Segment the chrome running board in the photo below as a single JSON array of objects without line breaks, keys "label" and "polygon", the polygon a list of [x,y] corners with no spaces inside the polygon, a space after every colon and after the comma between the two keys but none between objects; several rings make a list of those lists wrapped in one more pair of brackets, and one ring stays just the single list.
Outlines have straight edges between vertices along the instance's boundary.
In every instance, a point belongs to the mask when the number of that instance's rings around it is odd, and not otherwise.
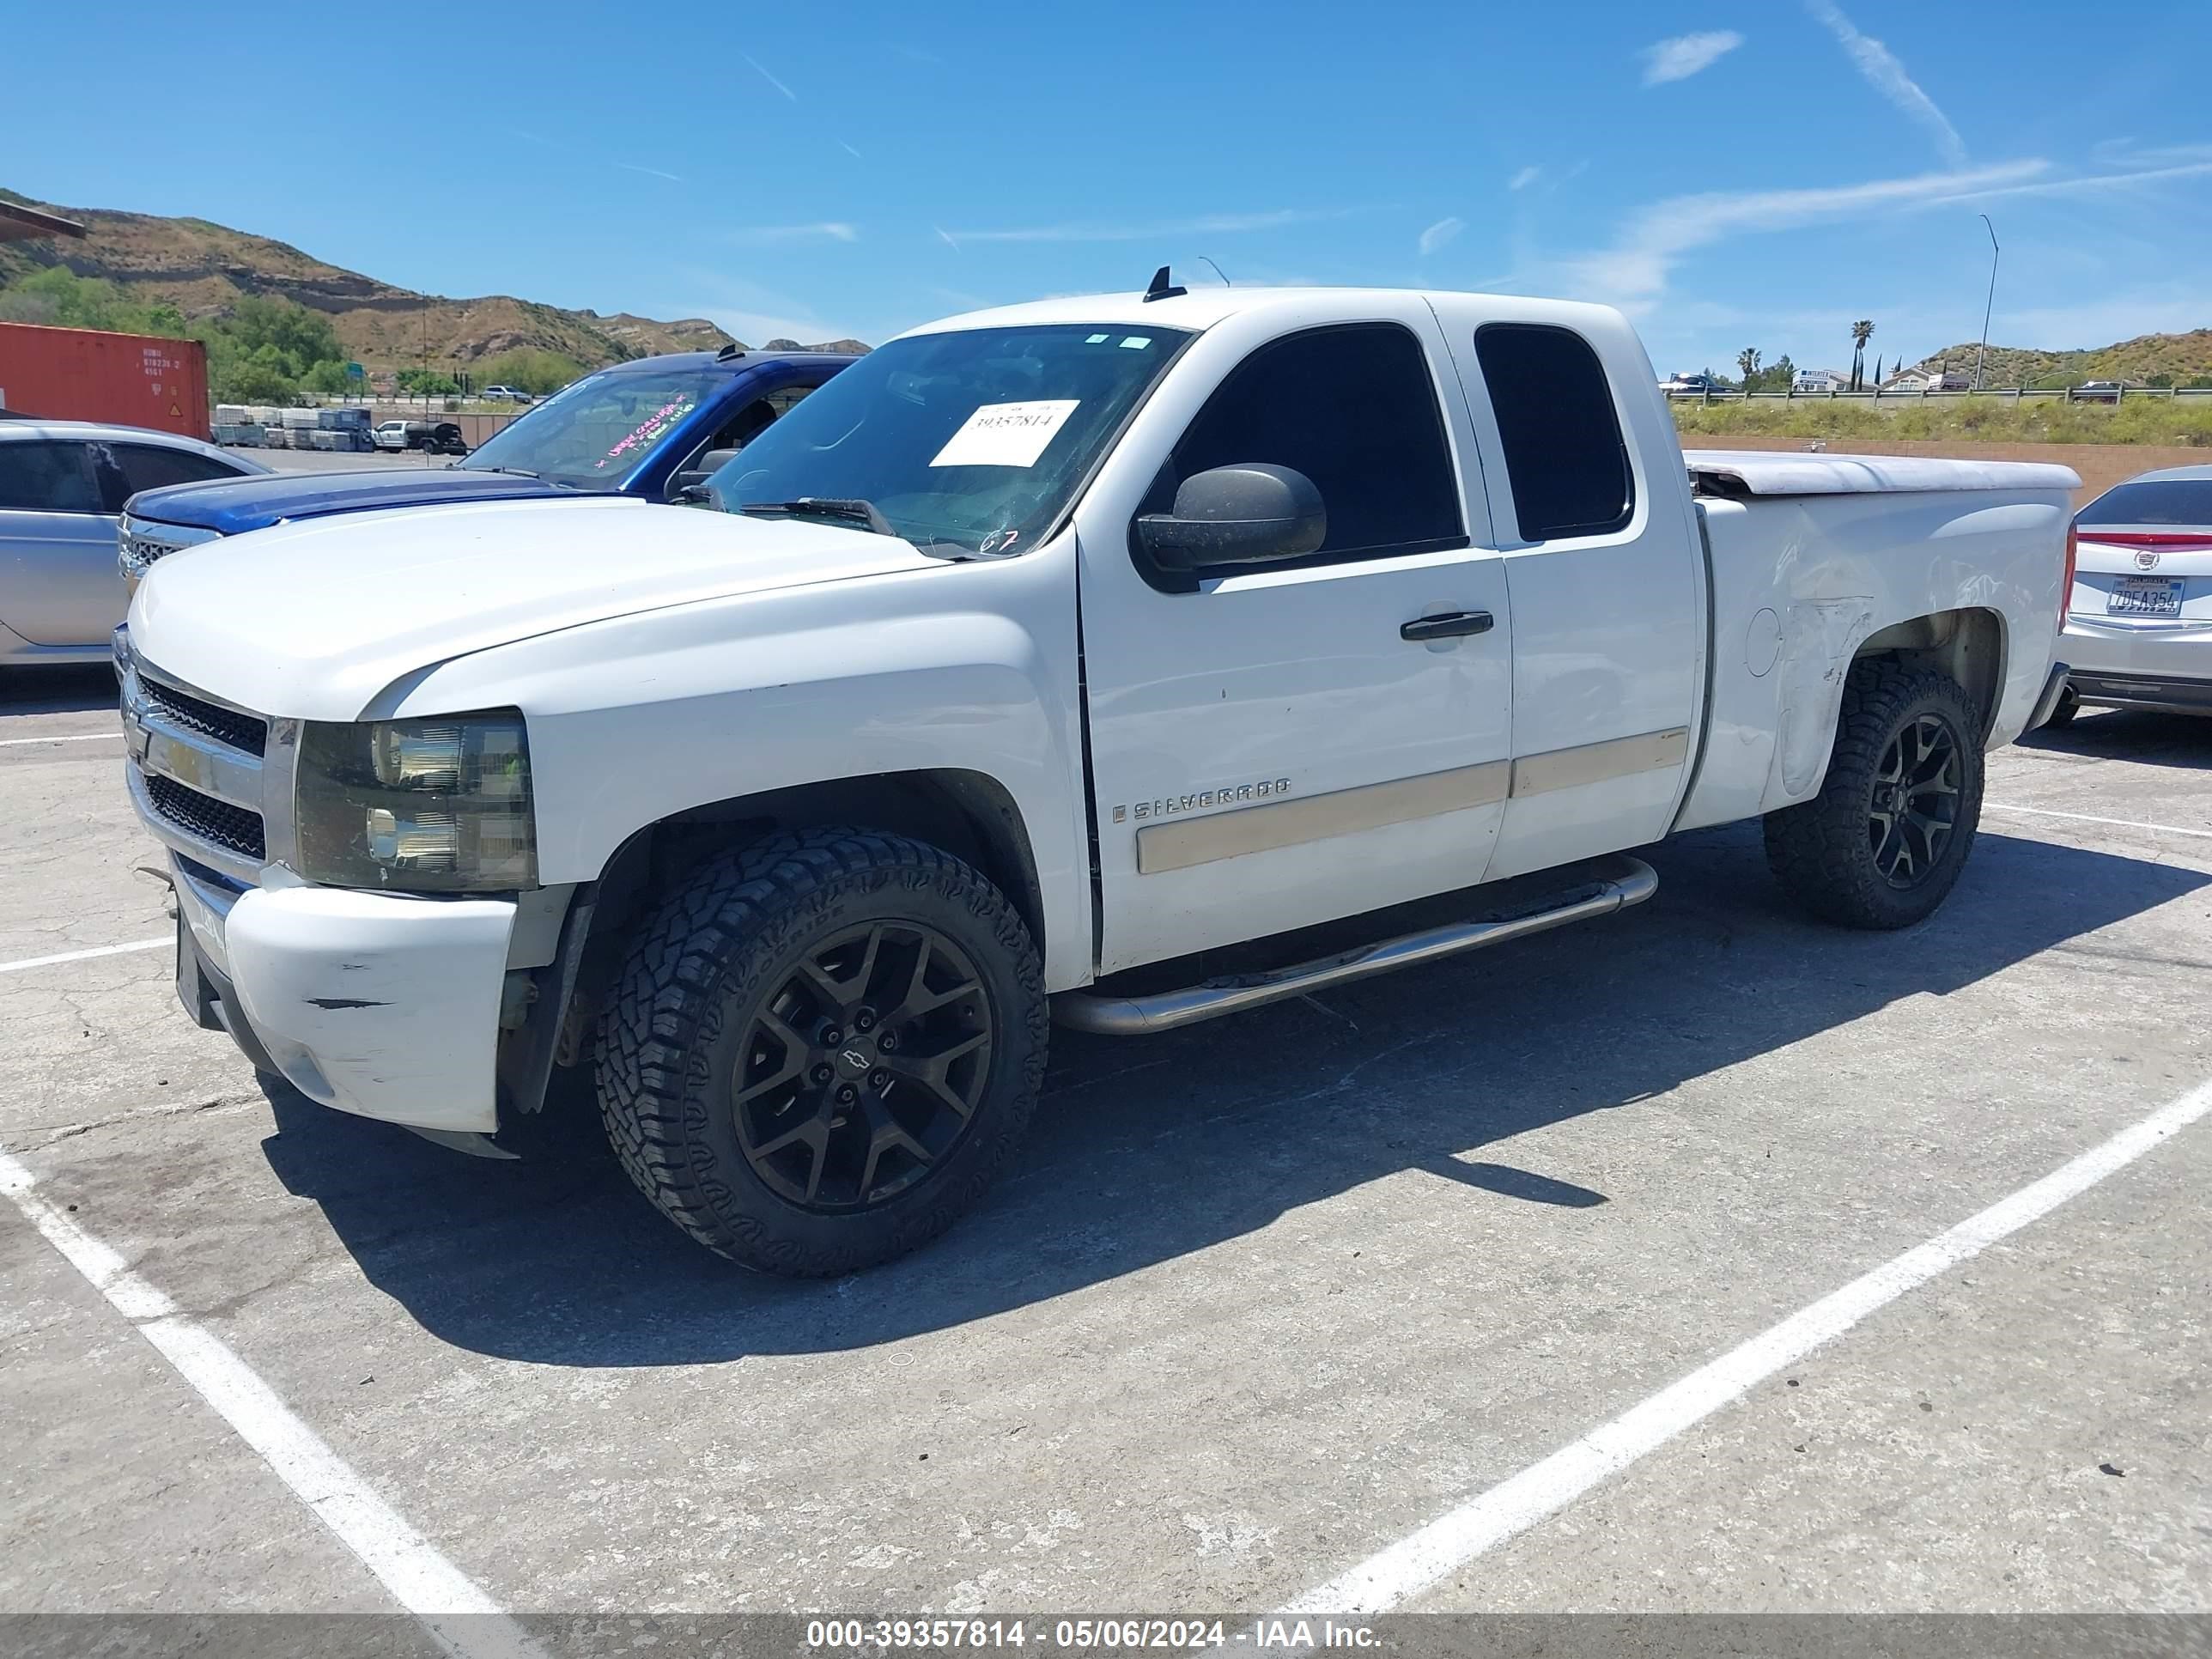
[{"label": "chrome running board", "polygon": [[1542,908],[1512,915],[1437,927],[1360,947],[1319,960],[1263,973],[1222,978],[1173,991],[1125,997],[1077,991],[1055,997],[1052,1009],[1057,1023],[1074,1029],[1109,1035],[1133,1035],[1162,1031],[1433,960],[1528,936],[1573,922],[1603,916],[1648,899],[1657,889],[1657,875],[1647,863],[1633,858],[1620,858],[1614,873],[1580,884]]}]

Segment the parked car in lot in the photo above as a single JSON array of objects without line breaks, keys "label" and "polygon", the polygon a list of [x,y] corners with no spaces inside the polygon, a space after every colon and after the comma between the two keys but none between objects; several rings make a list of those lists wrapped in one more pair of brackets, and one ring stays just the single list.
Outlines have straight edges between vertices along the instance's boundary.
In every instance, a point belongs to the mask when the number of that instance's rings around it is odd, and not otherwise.
[{"label": "parked car in lot", "polygon": [[262,464],[190,437],[129,426],[14,418],[0,422],[0,665],[106,660],[130,596],[115,563],[118,527],[125,500],[137,491],[187,481],[231,480],[267,474]]},{"label": "parked car in lot", "polygon": [[463,456],[470,453],[463,433],[458,422],[401,420],[381,422],[372,430],[372,439],[379,452],[400,453],[413,451]]},{"label": "parked car in lot", "polygon": [[484,388],[479,395],[481,400],[514,403],[526,404],[534,402],[533,397],[526,392],[503,385],[495,385]]},{"label": "parked car in lot", "polygon": [[608,493],[666,501],[694,485],[854,358],[842,355],[726,351],[635,359],[581,379],[521,416],[469,454],[456,423],[386,422],[374,430],[379,448],[442,447],[444,453],[469,456],[457,466],[377,473],[285,474],[234,487],[166,490],[132,500],[119,547],[125,579],[135,581],[153,562],[185,547],[282,523],[343,514],[453,501]]},{"label": "parked car in lot", "polygon": [[1675,831],[1759,817],[1781,888],[1831,922],[1893,929],[1929,915],[1957,881],[1976,833],[1985,754],[2043,718],[2063,681],[2057,663],[2074,472],[2057,466],[1681,451],[1636,333],[1607,307],[1459,293],[1170,287],[1163,270],[1149,293],[1054,300],[926,325],[848,368],[713,474],[705,512],[573,497],[458,505],[264,532],[154,568],[134,600],[125,666],[128,785],[143,822],[172,852],[184,1006],[316,1102],[444,1136],[527,1137],[557,1067],[582,1070],[628,1173],[687,1235],[753,1267],[841,1273],[908,1250],[948,1225],[1009,1163],[1042,1079],[1048,1015],[1091,1032],[1152,1032],[1616,910],[1650,896],[1656,877],[1629,853]]},{"label": "parked car in lot", "polygon": [[2069,721],[2083,704],[2212,714],[2212,465],[2148,471],[2106,491],[2075,516],[2078,555],[2062,651],[2070,666],[2069,686],[2053,719]]}]

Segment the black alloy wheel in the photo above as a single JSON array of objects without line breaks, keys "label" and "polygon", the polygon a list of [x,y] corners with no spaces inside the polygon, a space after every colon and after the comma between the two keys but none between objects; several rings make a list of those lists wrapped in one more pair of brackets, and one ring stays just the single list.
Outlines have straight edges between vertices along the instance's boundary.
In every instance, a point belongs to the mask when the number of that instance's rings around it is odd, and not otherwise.
[{"label": "black alloy wheel", "polygon": [[1938,713],[1924,713],[1899,730],[1886,749],[1876,769],[1867,827],[1875,867],[1892,887],[1905,890],[1918,885],[1942,865],[1943,851],[1956,822],[1961,790],[1960,743],[1949,721]]},{"label": "black alloy wheel", "polygon": [[989,1075],[994,1024],[981,977],[961,948],[933,928],[917,922],[881,921],[854,927],[807,949],[782,985],[759,1010],[748,1030],[732,1101],[738,1145],[757,1176],[786,1201],[815,1214],[851,1212],[884,1204],[927,1179],[967,1134]]}]

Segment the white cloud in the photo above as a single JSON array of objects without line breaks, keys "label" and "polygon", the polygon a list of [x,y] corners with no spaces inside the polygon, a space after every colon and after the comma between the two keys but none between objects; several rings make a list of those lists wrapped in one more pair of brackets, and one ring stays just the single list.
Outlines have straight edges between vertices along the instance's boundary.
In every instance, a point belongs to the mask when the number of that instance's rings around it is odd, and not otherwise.
[{"label": "white cloud", "polygon": [[787,86],[748,55],[741,54],[744,61],[787,100],[795,104],[799,101],[797,94]]},{"label": "white cloud", "polygon": [[[2095,174],[1963,191],[1953,196],[1936,198],[1939,203],[1978,202],[2012,197],[2095,194],[2159,181],[2212,174],[2212,155],[2208,159],[2118,173]],[[2164,153],[2184,154],[2179,150]]]},{"label": "white cloud", "polygon": [[1686,79],[1698,74],[1742,44],[1745,37],[1732,29],[1700,32],[1661,40],[1644,49],[1644,84],[1648,87]]},{"label": "white cloud", "polygon": [[1669,198],[1638,211],[1611,247],[1570,262],[1569,277],[1579,291],[1620,304],[1648,301],[1663,291],[1673,266],[1691,251],[1741,233],[1776,231],[1814,222],[1956,199],[1965,193],[2022,184],[2048,170],[2047,161],[2033,160],[1988,167],[1832,187],[1705,194]]},{"label": "white cloud", "polygon": [[858,227],[848,222],[819,222],[809,223],[740,228],[728,233],[728,240],[745,245],[770,245],[822,240],[851,243],[859,240]]},{"label": "white cloud", "polygon": [[1465,228],[1464,221],[1455,216],[1449,216],[1431,225],[1422,231],[1419,239],[1419,252],[1422,257],[1426,258],[1456,237]]},{"label": "white cloud", "polygon": [[1532,165],[1523,167],[1510,177],[1506,186],[1510,191],[1520,191],[1536,183],[1542,176],[1543,169],[1540,166]]},{"label": "white cloud", "polygon": [[1832,0],[1806,0],[1808,12],[1832,32],[1864,79],[1887,100],[1930,131],[1946,163],[1957,168],[1966,165],[1966,148],[1954,127],[1882,42],[1861,33]]},{"label": "white cloud", "polygon": [[990,230],[939,230],[939,235],[957,245],[973,242],[1039,243],[1139,241],[1164,237],[1202,234],[1237,234],[1282,228],[1300,223],[1345,216],[1343,211],[1283,210],[1262,212],[1209,215],[1183,221],[1138,224],[1066,223],[1048,226]]},{"label": "white cloud", "polygon": [[2212,160],[2212,143],[2195,143],[2142,148],[2131,137],[2100,140],[2092,147],[2091,155],[2099,164],[2117,167],[2154,167]]}]

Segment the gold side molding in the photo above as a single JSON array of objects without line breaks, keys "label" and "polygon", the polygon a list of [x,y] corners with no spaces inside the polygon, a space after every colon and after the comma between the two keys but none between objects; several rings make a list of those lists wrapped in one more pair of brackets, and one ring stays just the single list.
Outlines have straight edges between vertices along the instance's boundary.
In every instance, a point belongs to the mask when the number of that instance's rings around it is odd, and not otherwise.
[{"label": "gold side molding", "polygon": [[1511,797],[1520,799],[1677,766],[1687,759],[1689,728],[1677,728],[1523,757],[1514,762]]},{"label": "gold side molding", "polygon": [[1681,765],[1688,756],[1689,728],[1678,728],[1332,792],[1320,796],[1276,801],[1215,814],[1146,825],[1136,830],[1137,868],[1146,875],[1310,842]]},{"label": "gold side molding", "polygon": [[1511,787],[1511,763],[1500,761],[1200,817],[1147,825],[1136,832],[1139,872],[1155,873],[1349,834],[1503,801]]}]

